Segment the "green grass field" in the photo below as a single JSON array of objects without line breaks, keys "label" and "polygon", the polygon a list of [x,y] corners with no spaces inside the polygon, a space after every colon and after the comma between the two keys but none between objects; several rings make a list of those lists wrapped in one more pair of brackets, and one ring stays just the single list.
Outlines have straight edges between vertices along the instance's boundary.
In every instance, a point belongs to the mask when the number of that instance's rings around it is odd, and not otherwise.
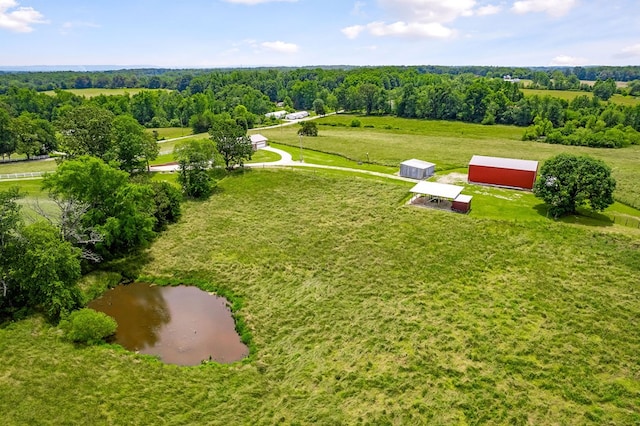
[{"label": "green grass field", "polygon": [[[168,91],[165,89],[155,89],[133,88],[122,88],[118,89],[102,88],[88,88],[86,89],[65,89],[64,91],[70,92],[74,94],[79,96],[83,96],[89,98],[101,95],[103,94],[107,96],[114,95],[121,95],[128,94],[132,96],[142,91],[149,90],[159,90]],[[55,91],[45,91],[41,92],[49,95],[55,95]]]},{"label": "green grass field", "polygon": [[[550,90],[542,89],[521,89],[525,96],[531,96],[535,95],[542,96],[550,96],[566,100],[571,101],[578,96],[585,95],[592,99],[593,95],[591,92],[577,91]],[[633,106],[640,104],[640,98],[631,96],[623,96],[619,94],[614,94],[610,100],[612,102],[620,105]]]},{"label": "green grass field", "polygon": [[148,128],[147,131],[152,134],[155,130],[158,134],[159,140],[170,139],[192,135],[192,129],[184,127],[170,127],[168,128]]},{"label": "green grass field", "polygon": [[[521,424],[636,424],[640,421],[640,353],[639,236],[606,232],[602,227],[571,226],[528,211],[531,220],[494,219],[404,206],[409,184],[342,173],[295,169],[249,171],[226,178],[208,201],[186,203],[183,219],[159,238],[141,260],[143,276],[177,282],[186,278],[213,283],[243,299],[239,313],[251,332],[255,348],[249,361],[223,366],[175,367],[113,347],[76,347],[62,341],[57,331],[34,318],[0,327],[0,411],[5,424]],[[489,196],[514,194],[488,191]]]},{"label": "green grass field", "polygon": [[48,160],[24,161],[16,162],[0,163],[0,175],[9,174],[19,173],[40,172],[44,172],[55,171],[57,167],[56,160]]},{"label": "green grass field", "polygon": [[[604,149],[556,145],[521,141],[523,128],[512,126],[488,126],[450,121],[437,121],[406,119],[391,117],[357,117],[362,123],[362,128],[347,128],[355,116],[341,115],[318,119],[319,137],[304,137],[303,146],[311,149],[338,154],[357,161],[369,161],[398,169],[400,162],[412,158],[417,158],[435,163],[438,172],[466,167],[473,154],[503,157],[511,157],[541,161],[563,152],[589,155],[602,160],[611,166],[618,184],[615,196],[617,200],[640,209],[640,188],[637,184],[640,172],[640,146],[633,146],[623,149]],[[299,145],[296,126],[260,131],[274,143],[290,144],[293,154]]]}]

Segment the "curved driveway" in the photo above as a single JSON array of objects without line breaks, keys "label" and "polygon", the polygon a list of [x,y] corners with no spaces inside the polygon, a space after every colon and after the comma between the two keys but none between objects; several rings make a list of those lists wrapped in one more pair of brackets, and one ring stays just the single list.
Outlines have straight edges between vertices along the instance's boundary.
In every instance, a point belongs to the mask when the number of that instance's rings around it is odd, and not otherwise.
[{"label": "curved driveway", "polygon": [[[281,156],[280,160],[271,162],[251,163],[245,164],[245,167],[250,168],[294,167],[320,168],[324,169],[344,171],[363,174],[415,183],[417,180],[389,174],[366,170],[343,167],[323,165],[302,162],[293,160],[292,155],[285,151],[268,146],[263,149],[277,154]],[[151,165],[150,170],[160,172],[175,171],[179,168],[177,164],[170,164],[172,165],[152,166]]]}]

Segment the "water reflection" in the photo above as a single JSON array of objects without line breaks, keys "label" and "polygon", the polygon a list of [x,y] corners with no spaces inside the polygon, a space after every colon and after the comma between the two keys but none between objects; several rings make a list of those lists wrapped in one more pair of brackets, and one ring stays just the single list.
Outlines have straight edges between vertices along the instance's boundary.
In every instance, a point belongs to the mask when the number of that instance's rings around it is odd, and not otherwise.
[{"label": "water reflection", "polygon": [[166,363],[182,365],[197,365],[203,360],[212,360],[223,363],[233,362],[241,359],[248,355],[248,348],[240,341],[226,299],[209,294],[195,287],[186,286],[162,287],[141,283],[117,286],[89,304],[91,308],[105,313],[116,319],[118,327],[115,337],[117,343],[130,350],[159,356]]}]

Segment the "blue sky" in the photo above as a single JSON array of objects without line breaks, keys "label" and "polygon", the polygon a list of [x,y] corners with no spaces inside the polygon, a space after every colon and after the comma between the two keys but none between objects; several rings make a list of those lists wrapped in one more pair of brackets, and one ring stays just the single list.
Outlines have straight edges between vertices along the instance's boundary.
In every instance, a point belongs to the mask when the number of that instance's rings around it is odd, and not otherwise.
[{"label": "blue sky", "polygon": [[492,65],[515,66],[582,65],[640,65],[640,0],[187,0],[175,1],[153,0],[0,0],[0,66],[51,65],[144,65],[179,68],[188,67],[340,65]]}]

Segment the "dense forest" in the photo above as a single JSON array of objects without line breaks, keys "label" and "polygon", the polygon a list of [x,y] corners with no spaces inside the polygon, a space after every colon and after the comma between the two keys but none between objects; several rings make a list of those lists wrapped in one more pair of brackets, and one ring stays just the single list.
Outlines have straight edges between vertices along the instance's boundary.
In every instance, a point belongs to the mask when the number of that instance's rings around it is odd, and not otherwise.
[{"label": "dense forest", "polygon": [[[640,96],[640,80],[633,80],[624,88],[618,88],[613,78],[634,78],[640,67],[608,67],[553,69],[518,69],[479,67],[373,67],[334,68],[199,70],[133,70],[92,73],[69,72],[0,74],[0,156],[9,156],[15,153],[31,156],[61,150],[78,154],[95,154],[108,161],[114,152],[103,147],[78,147],[75,135],[79,130],[95,134],[93,143],[100,145],[103,138],[125,144],[127,131],[134,132],[141,151],[147,145],[139,127],[191,127],[194,133],[207,132],[216,120],[234,120],[246,129],[277,122],[264,114],[277,109],[296,110],[313,110],[318,114],[341,110],[371,114],[391,114],[409,118],[455,120],[489,125],[506,124],[527,127],[522,139],[565,144],[617,148],[640,142],[640,106],[623,106],[606,101],[616,93],[628,96]],[[520,83],[502,78],[507,71],[513,77],[530,78],[532,86],[553,89],[589,90],[571,102],[552,96],[524,96]],[[134,94],[100,95],[88,99],[62,89],[69,88],[147,88]],[[593,85],[581,84],[581,77],[597,77]],[[54,88],[54,92],[45,94],[37,90]]]}]

